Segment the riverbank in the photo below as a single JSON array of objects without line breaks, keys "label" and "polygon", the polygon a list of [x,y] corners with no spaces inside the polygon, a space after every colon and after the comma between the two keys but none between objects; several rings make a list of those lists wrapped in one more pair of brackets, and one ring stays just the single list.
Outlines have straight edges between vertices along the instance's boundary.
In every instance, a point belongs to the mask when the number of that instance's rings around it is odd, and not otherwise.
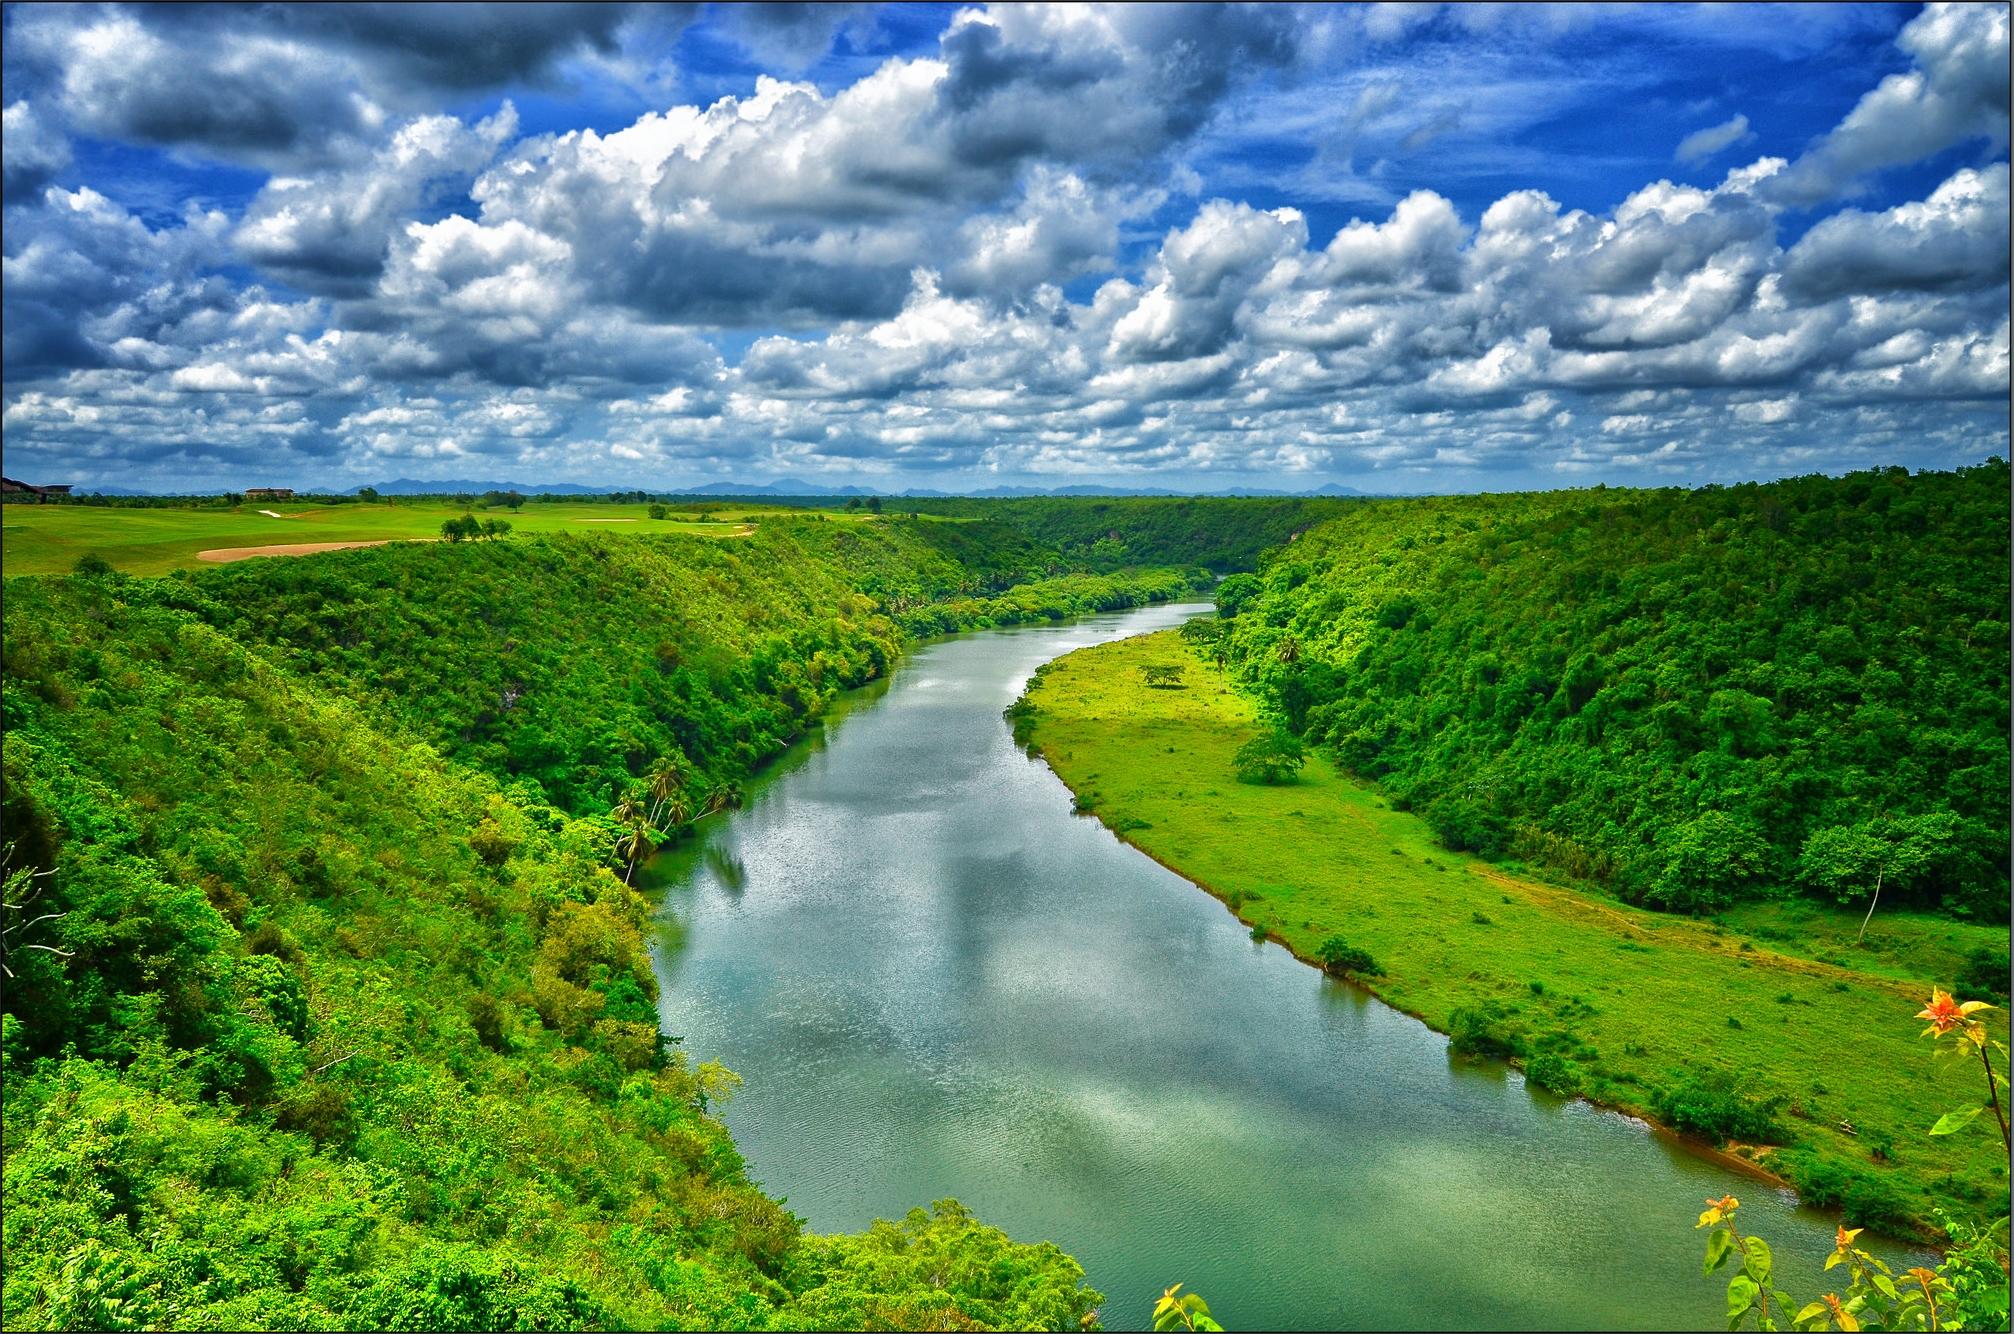
[{"label": "riverbank", "polygon": [[[1053,662],[1029,686],[1022,729],[1078,800],[1123,839],[1223,900],[1239,918],[1309,962],[1332,935],[1370,953],[1383,972],[1362,980],[1380,998],[1441,1032],[1484,1015],[1481,1037],[1514,1047],[1552,1088],[1655,1121],[1682,1101],[1699,1104],[1721,1074],[1772,1124],[1771,1145],[1735,1151],[1797,1186],[1809,1202],[1844,1206],[1854,1220],[1903,1234],[1933,1235],[1935,1209],[1977,1215],[2006,1197],[2005,1162],[1987,1135],[1928,1138],[1936,1114],[1973,1097],[1968,1071],[1933,1064],[1914,1015],[1938,976],[1883,976],[1789,955],[1714,923],[1662,916],[1538,881],[1440,847],[1425,824],[1312,757],[1297,783],[1267,787],[1237,782],[1232,756],[1260,730],[1255,708],[1170,631],[1086,649]],[[1149,687],[1147,666],[1180,667],[1181,688]]]}]

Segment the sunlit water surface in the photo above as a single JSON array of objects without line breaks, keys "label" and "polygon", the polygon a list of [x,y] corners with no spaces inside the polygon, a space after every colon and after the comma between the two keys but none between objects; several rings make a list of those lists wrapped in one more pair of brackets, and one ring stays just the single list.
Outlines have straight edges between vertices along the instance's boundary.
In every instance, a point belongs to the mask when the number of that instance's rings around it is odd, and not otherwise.
[{"label": "sunlit water surface", "polygon": [[1112,1328],[1141,1328],[1160,1289],[1182,1280],[1231,1328],[1720,1327],[1721,1282],[1701,1277],[1696,1216],[1705,1197],[1737,1192],[1748,1227],[1775,1242],[1779,1273],[1815,1276],[1834,1223],[1757,1181],[1673,1147],[1637,1121],[1543,1093],[1500,1065],[1452,1061],[1440,1034],[1250,937],[1220,903],[1072,811],[1068,789],[1014,745],[1000,714],[1039,664],[1077,648],[1174,625],[1201,608],[1165,605],[1050,627],[975,634],[927,645],[751,787],[748,804],[651,868],[666,898],[658,957],[665,1024],[695,1059],[721,1060],[747,1081],[725,1114],[754,1176],[818,1231],[850,1231],[950,1195],[1020,1240],[1052,1239],[1083,1262]]}]

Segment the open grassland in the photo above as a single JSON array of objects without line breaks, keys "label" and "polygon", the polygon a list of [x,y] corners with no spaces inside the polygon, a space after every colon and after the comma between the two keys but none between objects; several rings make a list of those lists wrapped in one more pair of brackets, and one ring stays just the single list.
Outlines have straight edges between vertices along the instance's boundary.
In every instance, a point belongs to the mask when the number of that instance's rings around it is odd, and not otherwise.
[{"label": "open grassland", "polygon": [[[1659,1093],[1719,1070],[1750,1098],[1780,1097],[1778,1147],[1735,1146],[1792,1181],[1815,1203],[1843,1203],[1854,1219],[1901,1232],[1923,1228],[1938,1207],[1969,1216],[2005,1205],[2008,1178],[1997,1135],[1980,1125],[1955,1138],[1931,1139],[1926,1130],[1942,1111],[1978,1101],[1979,1070],[1936,1063],[1915,1013],[1970,949],[2005,940],[2004,932],[1940,920],[1876,916],[1866,949],[1854,949],[1848,915],[1804,905],[1744,908],[1739,926],[1648,912],[1444,850],[1426,824],[1312,756],[1298,782],[1270,787],[1237,781],[1233,754],[1262,729],[1255,708],[1172,631],[1078,651],[1044,669],[1019,707],[1029,735],[1079,801],[1122,837],[1222,898],[1236,914],[1309,961],[1331,935],[1369,952],[1384,971],[1367,982],[1381,998],[1446,1032],[1457,1009],[1500,1006],[1501,1024],[1531,1056],[1547,1052],[1589,1098],[1651,1116]],[[1180,666],[1181,688],[1148,687],[1145,667]]]},{"label": "open grassland", "polygon": [[[234,508],[138,508],[79,505],[7,505],[0,519],[0,563],[8,574],[67,573],[80,557],[94,553],[122,572],[148,576],[199,565],[199,553],[255,547],[438,539],[442,523],[467,511],[454,504],[414,502],[328,505],[254,501]],[[741,536],[764,519],[801,519],[804,509],[741,505],[674,507],[667,519],[650,519],[646,505],[537,503],[513,512],[500,508],[476,513],[508,522],[516,533],[604,531],[681,532],[714,537]],[[864,523],[875,519],[864,511],[813,511],[833,522]]]}]

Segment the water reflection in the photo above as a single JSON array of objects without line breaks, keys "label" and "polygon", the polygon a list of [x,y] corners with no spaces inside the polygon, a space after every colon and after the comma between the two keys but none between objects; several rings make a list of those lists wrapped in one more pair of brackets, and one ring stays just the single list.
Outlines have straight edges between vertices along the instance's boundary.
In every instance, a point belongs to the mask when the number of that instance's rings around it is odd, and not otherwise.
[{"label": "water reflection", "polygon": [[1780,1267],[1814,1275],[1830,1245],[1830,1222],[1718,1164],[1675,1150],[1638,1121],[1532,1090],[1499,1063],[1450,1061],[1445,1040],[1410,1018],[1250,937],[1223,905],[1070,810],[1069,791],[1015,748],[1001,714],[1036,665],[1076,647],[1179,622],[1182,609],[1154,608],[1070,625],[962,638],[924,648],[886,684],[838,709],[816,738],[750,785],[749,802],[649,868],[666,897],[658,954],[665,1021],[696,1059],[720,1059],[747,1080],[727,1115],[753,1174],[820,1230],[849,1230],[951,1194],[1019,1238],[1054,1240],[1084,1261],[1115,1328],[1144,1320],[1158,1291],[1177,1279],[1206,1294],[1227,1325],[1247,1328],[1712,1327],[1718,1288],[1700,1276],[1695,1219],[1703,1197],[1739,1191],[1749,1225],[1775,1243]]}]

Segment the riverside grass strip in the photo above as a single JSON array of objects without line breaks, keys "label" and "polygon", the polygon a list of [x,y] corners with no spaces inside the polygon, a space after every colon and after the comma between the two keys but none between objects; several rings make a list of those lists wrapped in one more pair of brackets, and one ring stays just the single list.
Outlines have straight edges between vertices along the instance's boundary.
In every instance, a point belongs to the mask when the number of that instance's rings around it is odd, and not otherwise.
[{"label": "riverside grass strip", "polygon": [[[1030,738],[1086,810],[1129,842],[1225,901],[1238,916],[1312,963],[1323,940],[1336,935],[1371,954],[1384,971],[1367,983],[1382,999],[1445,1033],[1457,1008],[1496,1004],[1533,1047],[1571,1062],[1586,1097],[1651,1118],[1658,1092],[1712,1070],[1734,1075],[1745,1092],[1782,1098],[1780,1146],[1739,1146],[1737,1152],[1792,1182],[1813,1202],[1844,1203],[1849,1214],[1889,1231],[1933,1236],[1936,1209],[1974,1217],[2006,1198],[2006,1164],[1992,1135],[1929,1138],[1939,1111],[1973,1098],[1976,1071],[1935,1064],[1914,1013],[1967,947],[2001,938],[1991,929],[1896,913],[1870,931],[1879,973],[1798,957],[1713,921],[1651,913],[1443,849],[1421,818],[1391,809],[1381,796],[1312,755],[1296,783],[1263,786],[1237,781],[1232,757],[1263,727],[1256,707],[1171,631],[1077,651],[1039,673],[1020,708]],[[1149,685],[1147,667],[1181,666],[1181,688]]]}]

